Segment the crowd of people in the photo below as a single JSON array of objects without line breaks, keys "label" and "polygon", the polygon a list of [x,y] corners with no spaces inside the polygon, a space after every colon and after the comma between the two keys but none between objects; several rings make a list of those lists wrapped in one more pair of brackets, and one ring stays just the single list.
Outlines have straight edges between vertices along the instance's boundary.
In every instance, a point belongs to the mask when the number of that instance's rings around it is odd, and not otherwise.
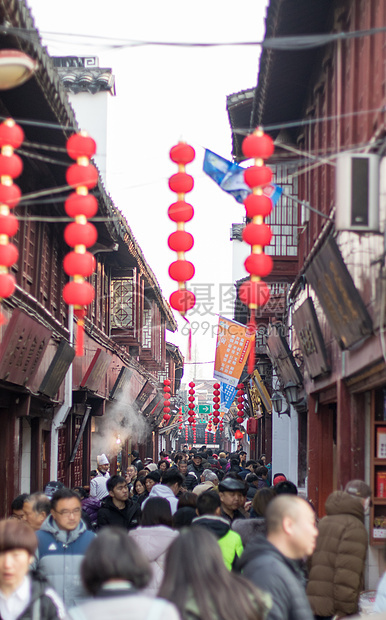
[{"label": "crowd of people", "polygon": [[[141,461],[136,450],[131,453],[131,463],[124,474],[110,475],[108,458],[103,454],[99,456],[88,487],[65,488],[62,483],[52,480],[42,492],[19,496],[13,501],[11,517],[0,522],[0,620],[53,620],[63,618],[98,620],[110,615],[119,620],[132,615],[138,620],[157,620],[167,616],[169,620],[307,620],[348,616],[357,613],[359,595],[362,589],[367,540],[364,518],[372,491],[363,481],[351,480],[343,491],[333,491],[326,503],[326,516],[317,524],[313,505],[298,494],[298,488],[282,472],[273,473],[263,454],[259,460],[248,460],[245,452],[215,454],[204,446],[199,450],[186,450],[173,454],[162,452],[156,464],[150,457]],[[386,587],[381,584],[377,602],[378,611],[385,611]]]}]

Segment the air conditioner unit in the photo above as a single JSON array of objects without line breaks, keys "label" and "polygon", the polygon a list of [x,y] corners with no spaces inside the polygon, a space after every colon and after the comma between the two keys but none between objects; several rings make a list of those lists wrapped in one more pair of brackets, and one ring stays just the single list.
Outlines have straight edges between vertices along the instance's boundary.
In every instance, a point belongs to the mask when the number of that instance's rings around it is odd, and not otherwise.
[{"label": "air conditioner unit", "polygon": [[380,156],[373,154],[345,153],[338,156],[336,171],[336,203],[335,226],[336,230],[350,230],[362,232],[379,231],[379,178]]}]

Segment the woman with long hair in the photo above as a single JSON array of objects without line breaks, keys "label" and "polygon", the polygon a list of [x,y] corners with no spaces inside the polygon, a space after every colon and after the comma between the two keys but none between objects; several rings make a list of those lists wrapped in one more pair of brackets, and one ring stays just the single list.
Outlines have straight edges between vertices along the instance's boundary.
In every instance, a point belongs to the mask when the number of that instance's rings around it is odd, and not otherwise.
[{"label": "woman with long hair", "polygon": [[175,604],[181,615],[182,620],[264,620],[270,606],[270,596],[261,592],[257,588],[242,577],[229,571],[225,566],[219,545],[215,537],[208,531],[198,526],[182,532],[170,547],[166,557],[164,577],[159,592],[159,596]]},{"label": "woman with long hair", "polygon": [[129,535],[138,545],[150,563],[152,570],[152,578],[145,591],[149,596],[156,596],[163,577],[165,559],[167,550],[174,539],[178,536],[178,532],[172,529],[172,517],[170,505],[166,499],[158,497],[154,498],[150,497],[144,506],[142,513],[141,526],[131,531]]},{"label": "woman with long hair", "polygon": [[130,617],[140,620],[166,617],[170,620],[180,620],[177,611],[173,605],[166,601],[146,596],[144,590],[151,577],[151,570],[149,563],[136,544],[122,527],[108,527],[101,530],[89,546],[81,566],[81,575],[85,588],[93,599],[71,609],[69,615],[72,620],[104,620],[109,617],[118,620],[126,620]]},{"label": "woman with long hair", "polygon": [[145,476],[139,476],[141,477],[137,477],[134,483],[133,488],[133,495],[132,500],[140,504],[141,506],[143,502],[149,495],[149,494],[146,489],[145,480]]}]

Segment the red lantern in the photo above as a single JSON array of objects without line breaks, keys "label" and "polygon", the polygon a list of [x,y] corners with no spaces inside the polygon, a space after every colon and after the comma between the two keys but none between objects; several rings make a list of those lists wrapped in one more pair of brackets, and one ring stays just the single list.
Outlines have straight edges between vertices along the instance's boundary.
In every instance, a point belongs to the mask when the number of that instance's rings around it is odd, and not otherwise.
[{"label": "red lantern", "polygon": [[91,304],[95,296],[95,292],[91,284],[83,279],[94,272],[96,263],[93,255],[84,249],[95,244],[98,236],[95,226],[87,221],[88,217],[93,217],[97,211],[97,201],[95,197],[88,194],[88,189],[94,188],[98,181],[98,171],[89,160],[96,152],[96,143],[85,131],[71,136],[67,142],[67,151],[69,156],[77,162],[67,169],[66,176],[67,183],[77,189],[66,199],[65,212],[76,220],[65,228],[64,238],[67,244],[75,249],[64,258],[64,271],[74,279],[64,286],[63,297],[67,304],[74,306],[74,314],[78,318],[76,356],[83,356],[84,320],[86,313],[85,306]]},{"label": "red lantern", "polygon": [[183,201],[178,201],[169,206],[168,215],[171,220],[177,222],[185,222],[189,221],[193,218],[194,212],[192,205]]},{"label": "red lantern", "polygon": [[171,389],[169,385],[165,385],[163,389],[165,393],[166,392],[171,392]]},{"label": "red lantern", "polygon": [[255,246],[264,246],[269,245],[272,238],[272,232],[270,226],[263,223],[259,224],[251,223],[247,224],[243,230],[242,236],[244,241],[250,245]]},{"label": "red lantern", "polygon": [[11,267],[15,263],[17,262],[19,254],[17,247],[13,243],[8,243],[4,245],[0,245],[0,265],[3,265],[7,267]]},{"label": "red lantern", "polygon": [[235,435],[235,439],[237,439],[238,440],[243,438],[243,432],[238,429],[237,431],[236,429]]},{"label": "red lantern", "polygon": [[254,166],[247,168],[244,172],[244,179],[246,183],[250,188],[259,187],[264,187],[270,184],[272,180],[272,171],[269,167],[263,166]]},{"label": "red lantern", "polygon": [[[18,231],[18,223],[16,217],[10,213],[10,209],[17,205],[21,196],[20,188],[13,184],[13,179],[20,175],[23,169],[23,163],[19,156],[14,153],[14,149],[19,147],[24,139],[23,130],[11,119],[6,119],[0,126],[0,145],[1,149],[0,160],[0,300],[10,297],[14,292],[16,286],[15,277],[7,271],[18,259],[19,254],[16,246],[8,240]],[[4,316],[0,313],[0,325],[5,322]]]},{"label": "red lantern", "polygon": [[180,141],[178,144],[171,148],[170,153],[170,159],[177,164],[181,164],[185,165],[192,162],[195,157],[195,152],[193,148],[189,145]]},{"label": "red lantern", "polygon": [[185,252],[191,250],[194,244],[194,240],[193,236],[189,233],[185,231],[176,231],[169,236],[168,241],[168,245],[170,249],[176,252]]},{"label": "red lantern", "polygon": [[250,274],[255,275],[260,277],[264,277],[270,274],[273,268],[273,261],[271,257],[263,252],[259,254],[250,254],[247,258],[244,263],[245,268]]},{"label": "red lantern", "polygon": [[93,164],[84,165],[74,164],[69,167],[66,173],[67,184],[75,188],[84,187],[91,189],[97,185],[98,179],[98,172]]},{"label": "red lantern", "polygon": [[73,280],[73,281],[67,283],[63,290],[63,298],[65,302],[69,305],[73,305],[82,306],[89,305],[94,300],[95,294],[94,289],[91,284],[85,281],[79,282]]},{"label": "red lantern", "polygon": [[268,302],[270,295],[270,291],[268,285],[263,281],[247,281],[242,284],[239,290],[239,297],[242,302],[250,307],[252,305],[256,307],[260,307]]},{"label": "red lantern", "polygon": [[248,195],[244,202],[247,217],[252,219],[251,223],[247,224],[243,231],[243,240],[253,247],[251,256],[247,258],[244,264],[247,271],[251,274],[251,278],[239,288],[239,297],[242,302],[248,305],[250,312],[250,322],[248,326],[248,333],[254,335],[248,364],[248,372],[252,374],[254,367],[255,345],[255,310],[269,300],[269,287],[259,279],[270,274],[273,265],[272,259],[262,252],[262,248],[270,243],[272,236],[272,232],[269,226],[262,220],[271,213],[272,207],[271,200],[263,194],[263,187],[272,182],[272,170],[264,165],[264,160],[270,157],[274,150],[273,139],[258,128],[254,133],[244,139],[242,148],[245,156],[255,158],[254,165],[244,171],[244,178],[247,185],[252,188],[252,193]]},{"label": "red lantern", "polygon": [[15,235],[19,227],[17,218],[12,214],[4,215],[0,214],[0,235],[5,235],[9,237]]},{"label": "red lantern", "polygon": [[248,158],[252,158],[269,159],[272,155],[274,151],[274,144],[272,138],[268,135],[263,133],[262,130],[257,130],[255,133],[248,136],[244,139],[242,146],[242,150],[244,155]]},{"label": "red lantern", "polygon": [[0,154],[0,177],[9,177],[13,179],[19,176],[23,169],[23,164],[21,158],[17,154],[13,153],[9,155]]},{"label": "red lantern", "polygon": [[195,298],[194,294],[190,291],[183,289],[185,290],[174,291],[176,292],[172,293],[169,300],[172,307],[179,312],[184,315],[189,310],[194,307],[195,303]]},{"label": "red lantern", "polygon": [[264,195],[265,194],[258,195],[250,193],[244,201],[244,205],[246,210],[246,214],[248,218],[253,218],[259,216],[265,217],[271,214],[272,208],[272,201],[269,197]]},{"label": "red lantern", "polygon": [[169,266],[169,274],[172,279],[179,282],[184,282],[193,278],[195,271],[194,265],[190,262],[185,260],[178,260],[174,262]]},{"label": "red lantern", "polygon": [[87,194],[85,195],[74,192],[69,196],[65,202],[65,210],[68,216],[74,218],[80,215],[83,215],[87,218],[91,218],[97,213],[98,209],[98,203],[96,198],[91,194]]},{"label": "red lantern", "polygon": [[24,140],[24,133],[21,127],[15,123],[14,119],[7,119],[2,123],[0,125],[0,147],[9,146],[14,149],[19,148]]},{"label": "red lantern", "polygon": [[[169,268],[169,274],[171,278],[179,283],[179,290],[172,293],[169,299],[170,305],[183,316],[195,305],[195,298],[194,294],[186,290],[185,282],[193,278],[195,272],[194,265],[185,260],[185,253],[193,247],[194,241],[193,236],[184,230],[185,222],[190,221],[193,216],[194,211],[192,206],[184,200],[185,194],[191,191],[194,185],[193,178],[185,172],[185,166],[194,160],[195,150],[184,142],[180,142],[170,150],[170,157],[172,161],[178,164],[179,171],[169,178],[169,188],[178,195],[178,200],[169,207],[168,212],[169,218],[177,224],[177,230],[168,237],[168,245],[171,250],[177,252],[178,260],[172,263]],[[190,359],[191,334],[189,334],[189,348],[188,359]]]},{"label": "red lantern", "polygon": [[72,276],[79,274],[85,277],[90,276],[94,272],[96,264],[95,258],[91,253],[87,252],[82,254],[75,252],[69,252],[65,257],[63,263],[64,270],[67,275]]},{"label": "red lantern", "polygon": [[165,379],[163,383],[164,383],[164,386],[169,386],[171,385],[171,381],[169,379]]},{"label": "red lantern", "polygon": [[0,204],[5,204],[10,208],[14,208],[19,203],[21,196],[21,191],[19,187],[15,184],[8,185],[0,184]]},{"label": "red lantern", "polygon": [[14,276],[8,273],[0,273],[0,299],[4,299],[10,297],[13,293],[15,289],[16,285]]},{"label": "red lantern", "polygon": [[192,176],[184,172],[178,172],[170,177],[169,182],[169,186],[170,190],[178,194],[184,194],[192,191],[194,185],[194,181]]},{"label": "red lantern", "polygon": [[195,384],[193,381],[189,383],[189,387],[192,388],[196,387],[195,386]]},{"label": "red lantern", "polygon": [[94,225],[88,222],[82,223],[73,222],[67,225],[64,234],[64,238],[66,242],[70,247],[74,247],[79,245],[83,245],[86,247],[90,247],[96,243],[98,236],[97,230]]},{"label": "red lantern", "polygon": [[85,158],[90,159],[96,152],[96,142],[89,136],[85,132],[81,132],[73,135],[68,139],[66,146],[67,152],[70,157],[75,160],[85,157]]}]

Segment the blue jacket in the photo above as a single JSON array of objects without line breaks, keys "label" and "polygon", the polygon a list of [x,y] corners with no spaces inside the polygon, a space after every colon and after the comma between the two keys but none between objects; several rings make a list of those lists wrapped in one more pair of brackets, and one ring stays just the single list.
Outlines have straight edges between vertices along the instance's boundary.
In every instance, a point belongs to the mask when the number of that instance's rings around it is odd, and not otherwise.
[{"label": "blue jacket", "polygon": [[38,540],[37,561],[35,565],[48,580],[52,586],[63,600],[67,609],[77,604],[87,597],[86,593],[81,582],[80,571],[80,565],[87,548],[96,534],[86,529],[82,520],[75,530],[68,532],[59,528],[50,514],[42,525],[41,529],[36,533]]}]

